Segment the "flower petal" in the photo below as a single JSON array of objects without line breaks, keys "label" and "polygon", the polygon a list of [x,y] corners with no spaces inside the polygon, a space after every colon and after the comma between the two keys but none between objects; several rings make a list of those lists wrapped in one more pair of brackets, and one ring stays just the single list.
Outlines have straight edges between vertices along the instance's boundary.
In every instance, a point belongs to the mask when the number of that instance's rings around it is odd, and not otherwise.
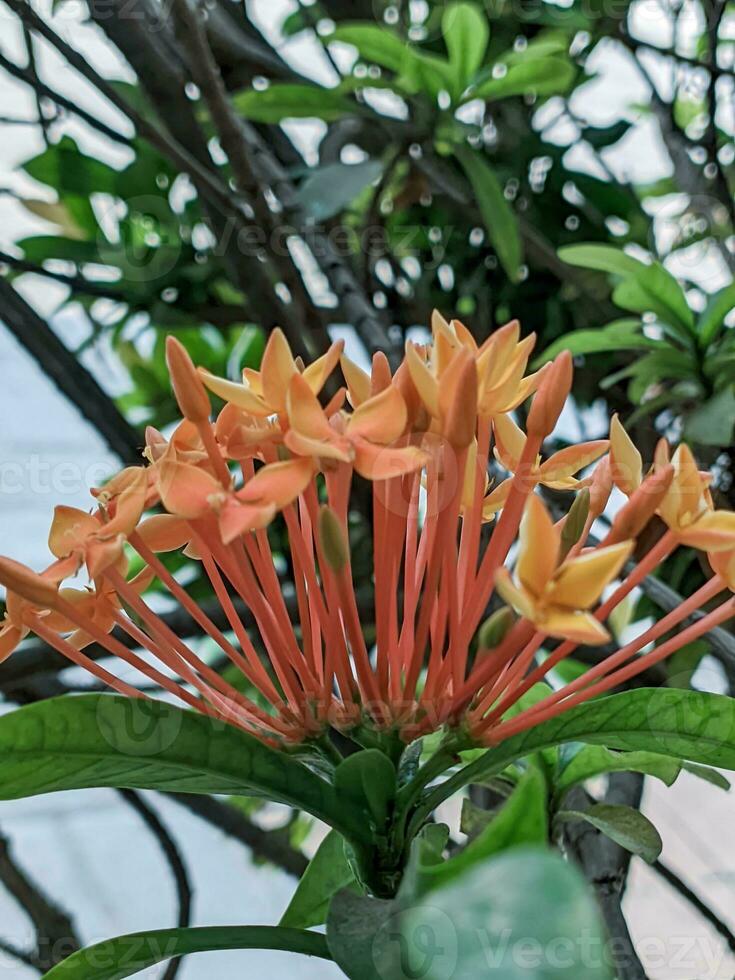
[{"label": "flower petal", "polygon": [[358,407],[371,396],[371,382],[370,375],[359,367],[349,358],[344,353],[340,359],[343,375],[347,384],[350,401],[354,408]]},{"label": "flower petal", "polygon": [[424,358],[415,344],[409,342],[406,347],[406,364],[414,385],[426,409],[432,417],[439,418],[439,393],[437,381],[431,372]]},{"label": "flower petal", "polygon": [[393,442],[403,434],[407,421],[407,412],[405,403],[399,391],[394,385],[390,384],[387,388],[362,403],[355,411],[348,421],[346,431],[349,437],[356,436],[383,445]]},{"label": "flower petal", "polygon": [[178,550],[186,545],[191,537],[191,529],[185,519],[171,514],[159,514],[146,519],[136,530],[148,548],[155,552],[168,552]]},{"label": "flower petal", "polygon": [[616,413],[611,419],[610,432],[610,456],[611,470],[614,483],[628,496],[640,485],[642,478],[642,457],[625,430]]},{"label": "flower petal", "polygon": [[514,583],[510,574],[507,569],[501,567],[496,574],[495,584],[497,592],[506,603],[511,606],[522,616],[530,621],[535,623],[536,613],[536,608],[532,597]]},{"label": "flower petal", "polygon": [[161,464],[159,474],[159,489],[164,507],[171,513],[180,517],[194,519],[202,516],[210,510],[213,501],[224,496],[222,485],[212,476],[202,469],[174,461],[167,460]]},{"label": "flower petal", "polygon": [[279,327],[271,331],[263,355],[260,374],[264,397],[266,402],[272,411],[281,414],[286,410],[286,400],[290,383],[293,377],[299,373],[288,342],[283,332]]},{"label": "flower petal", "polygon": [[632,552],[634,541],[626,541],[610,546],[591,550],[563,563],[558,572],[548,596],[550,603],[572,609],[586,609],[593,605],[599,598],[606,585],[615,578]]},{"label": "flower petal", "polygon": [[333,342],[327,352],[305,368],[302,375],[315,394],[319,393],[339,361],[344,349],[344,340]]},{"label": "flower petal", "polygon": [[605,644],[610,638],[610,633],[591,613],[552,607],[546,611],[543,621],[536,623],[537,628],[547,635],[578,644],[593,646]]},{"label": "flower petal", "polygon": [[524,589],[539,599],[556,571],[559,558],[560,532],[555,526],[548,511],[538,494],[531,494],[528,499],[520,527],[518,557],[516,565],[516,575]]},{"label": "flower petal", "polygon": [[526,443],[526,436],[509,415],[503,414],[496,416],[493,420],[493,429],[495,441],[494,454],[499,461],[508,471],[513,472],[517,469]]},{"label": "flower petal", "polygon": [[607,450],[609,446],[608,440],[597,440],[567,447],[554,454],[539,467],[539,477],[541,482],[548,484],[555,482],[564,482],[602,456]]},{"label": "flower petal", "polygon": [[678,540],[683,544],[706,551],[728,551],[735,546],[735,512],[720,510],[705,512],[692,524],[676,532]]},{"label": "flower petal", "polygon": [[254,475],[236,495],[237,499],[245,503],[256,504],[260,506],[272,504],[277,510],[281,510],[296,499],[308,486],[316,470],[312,457],[304,457],[265,465]]},{"label": "flower petal", "polygon": [[56,558],[65,558],[74,551],[83,550],[89,537],[101,529],[101,524],[95,517],[79,509],[63,505],[57,505],[54,510],[54,518],[49,532],[48,545],[51,552]]},{"label": "flower petal", "polygon": [[199,373],[206,388],[221,398],[226,402],[258,417],[264,417],[272,413],[261,397],[252,391],[249,386],[220,378],[200,367]]},{"label": "flower petal", "polygon": [[228,544],[247,532],[265,527],[270,523],[276,513],[276,509],[273,504],[261,505],[251,505],[239,503],[231,496],[220,511],[218,524],[223,543]]},{"label": "flower petal", "polygon": [[425,465],[429,458],[427,454],[417,447],[413,446],[403,447],[389,447],[372,444],[360,438],[355,438],[353,443],[355,456],[354,461],[354,468],[363,477],[370,480],[383,480],[413,472]]}]

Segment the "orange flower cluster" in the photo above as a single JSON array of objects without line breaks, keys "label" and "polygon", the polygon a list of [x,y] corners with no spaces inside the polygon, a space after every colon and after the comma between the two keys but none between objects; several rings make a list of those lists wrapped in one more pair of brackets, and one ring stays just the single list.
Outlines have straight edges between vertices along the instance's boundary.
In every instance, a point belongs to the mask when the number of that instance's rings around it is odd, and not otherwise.
[{"label": "orange flower cluster", "polygon": [[[48,541],[54,561],[40,574],[7,558],[0,559],[0,581],[7,589],[6,617],[0,628],[0,661],[31,631],[116,690],[131,696],[146,696],[114,673],[114,657],[191,707],[281,745],[318,737],[329,724],[345,731],[359,724],[395,729],[407,740],[447,725],[462,725],[478,742],[495,743],[623,682],[734,614],[733,597],[657,646],[657,642],[706,602],[735,586],[735,514],[713,509],[708,475],[700,473],[688,448],[660,444],[649,472],[618,419],[612,421],[610,439],[573,445],[547,457],[542,450],[565,405],[572,383],[572,360],[567,352],[534,374],[525,373],[535,338],[521,339],[518,322],[507,324],[479,346],[463,324],[434,315],[430,345],[408,344],[405,358],[394,374],[384,356],[376,354],[369,374],[347,359],[339,343],[308,367],[294,358],[282,332],[271,333],[259,371],[246,370],[240,384],[197,370],[178,340],[168,339],[168,365],[183,419],[168,438],[153,429],[146,434],[145,465],[125,469],[99,490],[95,513],[58,506]],[[605,621],[618,604],[680,544],[707,551],[714,574],[698,592],[658,623],[574,680],[521,711],[508,711],[579,644],[598,645],[611,640]],[[353,483],[371,481],[374,587],[367,601],[354,592],[349,536]],[[154,609],[153,590],[169,593],[242,676],[235,682],[177,635]],[[215,613],[198,605],[161,555],[179,550],[202,567],[219,605]],[[636,537],[657,513],[666,531],[637,564],[631,563]],[[290,585],[285,587],[273,554],[272,524],[286,538]],[[615,484],[629,498],[599,536],[600,519]],[[552,516],[540,486],[571,495],[565,513]],[[65,588],[63,582],[86,568],[88,588]],[[110,655],[110,659],[84,653],[92,642]],[[225,403],[212,421],[210,393]],[[339,363],[345,386],[337,389],[334,378]],[[489,472],[507,474],[493,485]],[[497,600],[506,604],[486,620]]]}]

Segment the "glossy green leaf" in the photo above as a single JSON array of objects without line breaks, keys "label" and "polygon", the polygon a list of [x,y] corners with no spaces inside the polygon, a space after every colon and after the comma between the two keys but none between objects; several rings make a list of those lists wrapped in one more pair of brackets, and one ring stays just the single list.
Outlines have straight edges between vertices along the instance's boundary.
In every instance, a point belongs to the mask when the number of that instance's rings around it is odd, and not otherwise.
[{"label": "glossy green leaf", "polygon": [[317,221],[323,221],[339,213],[353,201],[367,186],[380,177],[383,171],[383,162],[370,159],[359,163],[350,165],[339,162],[314,169],[308,173],[297,192],[297,199],[305,214]]},{"label": "glossy green leaf", "polygon": [[566,59],[559,57],[549,57],[536,60],[525,60],[519,63],[510,65],[504,75],[487,79],[472,90],[471,98],[480,98],[486,101],[493,101],[504,98],[526,95],[546,96],[554,94],[562,94],[569,90],[576,76],[576,67]]},{"label": "glossy green leaf", "polygon": [[59,143],[48,146],[42,153],[23,164],[23,168],[28,175],[60,192],[67,192],[86,196],[94,192],[115,194],[119,171],[97,159],[81,152],[74,141],[70,137],[64,136]]},{"label": "glossy green leaf", "polygon": [[327,912],[330,900],[338,891],[348,886],[355,881],[352,869],[345,855],[345,846],[343,838],[335,831],[330,831],[322,842],[307,868],[279,924],[284,927],[307,928],[323,924],[326,920]]},{"label": "glossy green leaf", "polygon": [[443,854],[449,839],[449,829],[446,824],[433,823],[425,825],[412,841],[398,893],[399,899],[406,905],[431,889],[434,883],[433,873],[445,864]]},{"label": "glossy green leaf", "polygon": [[735,308],[735,283],[731,283],[711,296],[705,309],[697,321],[697,331],[700,345],[705,348],[716,339],[722,329],[725,319]]},{"label": "glossy green leaf", "polygon": [[325,938],[319,934],[300,930],[266,926],[218,926],[158,930],[131,934],[104,941],[76,952],[44,974],[45,980],[121,980],[149,967],[173,958],[193,953],[226,950],[267,949],[289,951],[331,960]]},{"label": "glossy green leaf", "polygon": [[339,799],[352,802],[355,807],[361,807],[373,818],[376,828],[381,829],[386,824],[396,792],[397,781],[395,768],[386,755],[376,749],[367,749],[349,756],[335,770],[335,791]]},{"label": "glossy green leaf", "polygon": [[552,359],[563,350],[569,350],[574,356],[601,353],[606,353],[621,350],[633,350],[659,347],[661,343],[643,336],[641,319],[620,319],[597,329],[588,329],[573,331],[562,336],[547,348],[534,363],[540,365]]},{"label": "glossy green leaf", "polygon": [[483,862],[499,852],[525,845],[546,845],[548,838],[548,804],[546,782],[543,774],[537,766],[529,766],[510,797],[475,839],[454,857],[430,870],[428,877],[433,887],[442,886],[457,877],[465,873],[476,864]]},{"label": "glossy green leaf", "polygon": [[626,135],[631,129],[631,123],[626,120],[621,120],[608,126],[600,127],[586,126],[583,131],[583,138],[598,150],[606,148],[616,143]]},{"label": "glossy green leaf", "polygon": [[[383,980],[403,980],[407,977],[420,977],[424,980],[473,980],[490,975],[507,980],[607,980],[612,976],[604,952],[604,932],[595,903],[579,871],[556,854],[541,848],[520,848],[472,866],[466,873],[433,891],[380,926],[380,958],[378,976]],[[564,949],[563,956],[550,955],[550,951]],[[589,950],[598,950],[598,955],[588,956]]]},{"label": "glossy green leaf", "polygon": [[263,90],[250,89],[237,94],[233,99],[234,107],[240,114],[253,121],[267,123],[276,123],[288,118],[317,118],[327,121],[336,121],[354,108],[346,97],[339,91],[314,85],[283,83],[276,83]]},{"label": "glossy green leaf", "polygon": [[559,820],[568,821],[583,820],[627,850],[641,857],[649,863],[654,863],[660,855],[663,844],[658,831],[648,818],[639,811],[627,806],[601,803],[593,805],[587,811],[561,811],[556,815]]},{"label": "glossy green leaf", "polygon": [[370,838],[362,816],[324,780],[289,755],[271,748],[238,729],[157,700],[131,699],[116,695],[98,694],[54,698],[27,706],[0,717],[0,799],[12,799],[65,790],[93,787],[122,787],[177,792],[258,795],[308,811],[355,840]]},{"label": "glossy green leaf", "polygon": [[731,384],[698,406],[686,416],[684,431],[686,438],[692,442],[710,446],[727,446],[731,444],[735,427],[735,393]]},{"label": "glossy green leaf", "polygon": [[685,294],[676,279],[659,263],[644,263],[611,246],[595,244],[564,246],[558,253],[561,259],[570,264],[605,272],[623,277],[624,285],[616,290],[615,301],[627,309],[637,312],[653,311],[666,322],[690,332],[694,330],[694,316],[688,305]]},{"label": "glossy green leaf", "polygon": [[518,281],[523,255],[519,227],[511,205],[505,197],[501,183],[494,170],[481,154],[462,144],[454,150],[470,182],[490,240],[507,275],[514,281]]},{"label": "glossy green leaf", "polygon": [[349,980],[400,980],[400,976],[388,971],[399,914],[397,902],[359,895],[349,890],[342,890],[336,894],[330,905],[327,920],[327,942],[331,956]]},{"label": "glossy green leaf", "polygon": [[391,31],[372,24],[359,22],[342,22],[329,37],[328,41],[338,41],[355,46],[362,60],[379,65],[395,72],[401,72],[407,48],[405,41]]},{"label": "glossy green leaf", "polygon": [[731,787],[730,781],[721,773],[717,770],[710,767],[688,762],[682,762],[682,768],[691,774],[710,783],[727,792]]},{"label": "glossy green leaf", "polygon": [[455,78],[458,93],[466,87],[483,62],[489,38],[489,29],[487,19],[481,7],[474,3],[462,2],[454,2],[445,5],[442,17],[442,32]]},{"label": "glossy green leaf", "polygon": [[735,770],[735,698],[698,691],[640,688],[583,703],[558,716],[504,741],[452,776],[429,795],[414,820],[422,820],[440,802],[465,785],[483,780],[500,772],[511,762],[545,748],[571,742],[582,742],[627,751],[649,751],[720,768]]},{"label": "glossy green leaf", "polygon": [[617,752],[603,746],[587,745],[578,748],[569,761],[565,761],[563,751],[561,755],[561,770],[554,783],[555,795],[559,798],[572,787],[597,776],[608,773],[621,771],[642,773],[656,777],[669,786],[674,783],[681,769],[681,765],[677,760],[665,755],[643,751],[635,752]]}]

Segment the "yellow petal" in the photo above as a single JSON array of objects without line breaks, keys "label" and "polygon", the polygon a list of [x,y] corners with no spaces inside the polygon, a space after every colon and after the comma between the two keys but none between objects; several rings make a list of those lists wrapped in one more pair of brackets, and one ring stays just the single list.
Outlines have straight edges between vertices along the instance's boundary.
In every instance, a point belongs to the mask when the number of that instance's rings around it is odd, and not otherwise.
[{"label": "yellow petal", "polygon": [[538,629],[548,635],[575,643],[593,646],[604,644],[610,639],[610,635],[605,627],[590,613],[559,608],[546,609],[543,621],[536,623]]},{"label": "yellow petal", "polygon": [[735,546],[735,512],[720,510],[705,512],[691,525],[678,531],[677,538],[683,544],[706,551],[728,551]]},{"label": "yellow petal", "polygon": [[344,348],[344,341],[340,340],[331,344],[327,352],[305,368],[302,375],[315,394],[319,393],[339,361]]},{"label": "yellow petal", "polygon": [[273,412],[282,413],[286,410],[286,400],[290,382],[298,372],[289,344],[283,332],[279,327],[271,331],[263,355],[260,374],[265,400]]},{"label": "yellow petal", "polygon": [[608,440],[598,440],[570,446],[556,453],[543,463],[539,470],[539,480],[546,484],[567,480],[599,458],[607,451],[609,444]]},{"label": "yellow petal", "polygon": [[493,429],[495,441],[494,455],[508,471],[513,472],[517,469],[526,443],[526,436],[509,415],[505,414],[496,416],[493,420]]},{"label": "yellow petal", "polygon": [[501,567],[496,574],[495,584],[497,592],[506,603],[511,606],[522,616],[530,621],[535,623],[536,609],[533,598],[514,583],[507,569]]},{"label": "yellow petal", "polygon": [[527,502],[520,528],[518,557],[516,567],[516,575],[522,586],[533,595],[540,598],[556,570],[559,558],[560,532],[555,526],[541,498],[536,494],[531,494]]},{"label": "yellow petal", "polygon": [[660,515],[673,531],[686,530],[696,517],[708,508],[705,492],[705,485],[690,449],[686,444],[681,444],[673,455],[674,477],[670,487],[660,507]]},{"label": "yellow petal", "polygon": [[614,414],[611,421],[610,430],[610,454],[611,470],[614,483],[628,496],[640,485],[642,478],[642,458],[620,421],[618,415]]},{"label": "yellow petal", "polygon": [[311,389],[308,383],[300,374],[296,373],[292,378],[288,388],[287,399],[287,409],[290,426],[301,435],[313,440],[329,441],[334,433],[316,396]]},{"label": "yellow petal", "polygon": [[459,341],[463,346],[469,349],[471,353],[476,354],[478,350],[478,346],[472,334],[466,326],[459,320],[453,318],[449,325]]},{"label": "yellow petal", "polygon": [[632,552],[634,542],[626,541],[617,544],[588,551],[562,564],[547,595],[549,603],[574,609],[586,609],[593,605],[599,598],[606,585],[615,578]]},{"label": "yellow petal", "polygon": [[252,391],[248,386],[220,378],[199,367],[199,372],[205,387],[228,403],[258,417],[264,417],[270,414],[270,410],[261,397]]},{"label": "yellow petal", "polygon": [[354,408],[358,407],[371,396],[371,382],[369,374],[364,371],[349,358],[343,354],[340,359],[341,368],[348,388],[350,401]]},{"label": "yellow petal", "polygon": [[415,345],[409,342],[406,347],[406,363],[413,383],[426,409],[432,417],[439,418],[439,392],[437,382],[430,370],[425,360],[421,355]]},{"label": "yellow petal", "polygon": [[363,402],[355,411],[347,423],[347,432],[349,436],[358,436],[367,440],[385,445],[394,441],[402,435],[407,422],[407,412],[405,403],[398,389],[392,384],[378,394]]},{"label": "yellow petal", "polygon": [[484,522],[492,520],[497,512],[501,510],[506,501],[512,485],[512,478],[507,478],[498,485],[483,501],[482,516]]}]

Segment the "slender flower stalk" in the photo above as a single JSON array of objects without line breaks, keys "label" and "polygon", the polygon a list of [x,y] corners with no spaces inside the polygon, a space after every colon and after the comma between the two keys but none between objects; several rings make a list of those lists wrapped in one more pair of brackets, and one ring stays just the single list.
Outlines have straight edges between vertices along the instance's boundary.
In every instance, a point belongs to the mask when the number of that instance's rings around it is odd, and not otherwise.
[{"label": "slender flower stalk", "polygon": [[[94,512],[57,507],[49,536],[51,561],[42,573],[0,557],[0,581],[7,590],[5,618],[0,625],[0,661],[32,632],[119,693],[142,698],[128,673],[119,677],[115,664],[122,663],[183,704],[281,746],[320,739],[325,730],[392,732],[407,741],[447,725],[480,744],[495,744],[621,684],[735,614],[735,580],[735,514],[714,509],[709,491],[710,475],[699,471],[688,447],[659,444],[649,471],[616,416],[608,439],[545,451],[572,388],[572,360],[567,352],[535,374],[525,374],[533,343],[514,320],[479,346],[463,324],[434,315],[429,345],[408,344],[404,361],[395,374],[379,354],[368,373],[346,358],[339,343],[308,367],[294,358],[280,330],[270,336],[260,369],[233,383],[196,368],[178,341],[168,338],[168,366],[183,419],[169,436],[148,430],[143,465],[127,468],[94,493]],[[573,680],[523,708],[524,695],[577,649],[611,642],[607,620],[623,600],[681,545],[707,552],[713,575],[676,609]],[[154,590],[165,593],[186,611],[231,668],[225,676],[198,647],[181,639],[156,612]],[[372,595],[365,597],[353,584],[367,557],[351,548],[357,499],[371,501]],[[180,581],[166,556],[180,552],[198,564],[223,613],[213,619]],[[616,486],[628,498],[599,541],[598,523]],[[667,526],[661,538],[643,555],[636,540],[654,518]],[[339,363],[346,384],[326,401],[321,394]],[[567,495],[568,504],[552,515],[543,488]],[[63,583],[83,569],[89,576],[86,589],[67,588]],[[92,641],[108,654],[102,662],[83,653]],[[211,395],[224,404],[212,418]]]}]

